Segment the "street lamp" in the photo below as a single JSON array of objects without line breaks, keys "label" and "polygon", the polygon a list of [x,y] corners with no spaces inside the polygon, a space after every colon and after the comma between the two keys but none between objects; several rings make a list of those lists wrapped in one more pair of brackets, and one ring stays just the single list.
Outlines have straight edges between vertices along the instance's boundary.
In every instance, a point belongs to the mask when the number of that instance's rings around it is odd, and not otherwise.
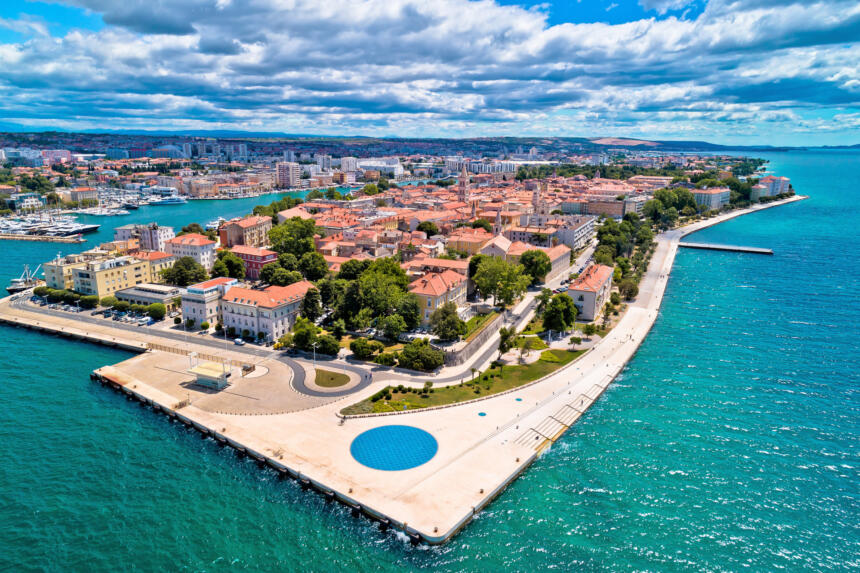
[{"label": "street lamp", "polygon": [[318,345],[318,342],[314,342],[313,344],[312,342],[313,356],[313,361],[314,369],[316,368],[315,359],[315,352]]}]

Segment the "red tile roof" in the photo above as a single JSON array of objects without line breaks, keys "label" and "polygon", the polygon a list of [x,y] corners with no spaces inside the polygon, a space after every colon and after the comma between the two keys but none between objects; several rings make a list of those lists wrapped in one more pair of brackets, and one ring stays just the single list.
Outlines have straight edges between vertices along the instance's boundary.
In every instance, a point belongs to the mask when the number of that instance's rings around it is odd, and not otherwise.
[{"label": "red tile roof", "polygon": [[189,288],[193,288],[206,289],[217,286],[236,281],[236,279],[228,277],[217,277],[206,281],[189,286]]},{"label": "red tile roof", "polygon": [[569,290],[581,291],[598,292],[607,281],[612,277],[614,269],[606,265],[592,264],[570,285]]},{"label": "red tile roof", "polygon": [[244,245],[235,245],[229,250],[241,257],[242,255],[249,256],[268,257],[277,256],[277,252],[267,249]]},{"label": "red tile roof", "polygon": [[186,245],[203,246],[213,244],[216,242],[209,239],[209,238],[203,235],[195,233],[189,233],[187,234],[171,238],[167,242],[172,244],[181,245]]},{"label": "red tile roof", "polygon": [[419,295],[432,296],[439,296],[444,294],[466,280],[466,277],[454,271],[445,269],[442,273],[430,273],[412,282],[409,286],[409,291]]},{"label": "red tile roof", "polygon": [[303,299],[308,290],[315,287],[310,281],[301,281],[284,287],[276,286],[270,286],[262,290],[257,290],[240,287],[232,287],[224,296],[225,301],[266,308],[273,308]]}]

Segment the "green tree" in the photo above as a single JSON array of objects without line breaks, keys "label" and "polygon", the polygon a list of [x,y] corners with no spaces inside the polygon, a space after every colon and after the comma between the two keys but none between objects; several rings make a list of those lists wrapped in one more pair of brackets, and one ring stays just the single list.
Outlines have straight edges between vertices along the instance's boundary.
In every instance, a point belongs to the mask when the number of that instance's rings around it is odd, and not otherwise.
[{"label": "green tree", "polygon": [[317,345],[316,352],[321,354],[333,356],[337,355],[340,350],[340,345],[337,339],[330,335],[326,334],[317,337]]},{"label": "green tree", "polygon": [[458,316],[456,303],[451,302],[447,302],[436,309],[432,312],[429,319],[432,332],[442,340],[455,340],[466,333],[467,327],[465,322]]},{"label": "green tree", "polygon": [[343,319],[337,319],[332,323],[331,332],[334,337],[339,341],[346,333],[346,327],[345,323]]},{"label": "green tree", "polygon": [[371,358],[375,352],[385,347],[379,343],[374,344],[375,341],[370,341],[366,338],[358,338],[350,342],[350,349],[358,360],[367,360]]},{"label": "green tree", "polygon": [[523,266],[524,270],[531,278],[532,285],[544,282],[546,276],[553,267],[548,255],[544,252],[539,250],[528,250],[521,255],[519,263]]},{"label": "green tree", "polygon": [[372,196],[378,194],[379,192],[378,186],[372,183],[369,183],[364,186],[362,190],[365,195]]},{"label": "green tree", "polygon": [[269,241],[275,251],[281,254],[288,253],[298,257],[315,250],[313,237],[317,234],[322,234],[322,231],[317,229],[314,219],[303,219],[299,217],[294,217],[274,226],[269,232]]},{"label": "green tree", "polygon": [[484,228],[487,232],[492,233],[493,231],[493,224],[486,219],[482,218],[477,219],[471,223],[471,228]]},{"label": "green tree", "polygon": [[402,332],[406,331],[407,327],[405,320],[400,314],[392,314],[379,319],[378,326],[387,338],[396,341]]},{"label": "green tree", "polygon": [[567,331],[573,324],[576,317],[577,311],[572,298],[565,293],[555,294],[550,301],[544,314],[543,321],[545,328],[559,332]]},{"label": "green tree", "polygon": [[553,291],[547,288],[543,288],[540,294],[536,296],[537,305],[535,311],[538,316],[542,316],[545,310],[553,295]]},{"label": "green tree", "polygon": [[419,223],[416,229],[418,231],[426,233],[428,237],[440,234],[437,226],[434,222],[430,221],[424,221]]},{"label": "green tree", "polygon": [[404,319],[406,330],[412,330],[418,327],[421,322],[421,314],[420,299],[413,293],[406,293],[400,300],[398,306],[398,314]]},{"label": "green tree", "polygon": [[516,330],[513,328],[502,327],[499,331],[499,340],[498,347],[499,357],[510,350],[514,345],[517,335]]},{"label": "green tree", "polygon": [[286,286],[303,280],[301,273],[297,271],[288,271],[282,268],[277,268],[270,277],[269,285],[270,284],[277,286]]},{"label": "green tree", "polygon": [[505,266],[501,275],[501,280],[497,287],[496,293],[498,298],[504,306],[509,306],[520,296],[525,292],[531,282],[531,277],[525,273],[522,265],[515,265],[505,262]]},{"label": "green tree", "polygon": [[596,334],[597,330],[596,326],[593,323],[589,323],[585,325],[583,330],[586,336],[590,337]]},{"label": "green tree", "polygon": [[430,346],[428,340],[419,338],[411,341],[405,345],[398,355],[398,359],[399,365],[405,368],[422,371],[429,372],[441,367],[444,362],[444,354]]},{"label": "green tree", "polygon": [[[280,269],[284,270],[278,262],[273,262],[265,265],[260,269],[259,278],[263,283],[272,284],[272,278],[276,271]],[[213,267],[213,276],[216,270]]]},{"label": "green tree", "polygon": [[155,320],[163,320],[167,313],[165,304],[160,303],[151,303],[147,308],[147,312],[148,316]]},{"label": "green tree", "polygon": [[350,280],[355,280],[369,267],[372,260],[370,259],[349,259],[341,265],[340,269],[337,276],[339,279]]},{"label": "green tree", "polygon": [[[216,264],[213,268],[213,276],[225,276],[241,280],[245,278],[245,266],[244,261],[231,251],[225,250],[218,251]],[[216,274],[217,262],[223,263],[223,267],[218,270],[226,270],[226,274]]]},{"label": "green tree", "polygon": [[306,351],[311,350],[314,342],[316,342],[320,329],[305,317],[298,316],[293,327],[292,334],[293,343],[295,347]]},{"label": "green tree", "polygon": [[315,288],[309,288],[301,304],[301,315],[309,320],[314,322],[322,316],[323,309],[321,303],[321,297],[319,291]]},{"label": "green tree", "polygon": [[328,272],[328,266],[326,261],[322,254],[315,252],[308,252],[302,255],[299,261],[299,269],[306,278],[311,281],[316,281],[324,277]]},{"label": "green tree", "polygon": [[207,276],[206,271],[203,266],[198,263],[191,257],[186,256],[178,259],[171,268],[162,269],[161,274],[164,280],[169,284],[183,287],[206,280]]},{"label": "green tree", "polygon": [[619,290],[622,296],[627,300],[631,300],[635,298],[638,294],[639,290],[638,286],[634,280],[630,279],[624,279],[619,285]]},{"label": "green tree", "polygon": [[299,271],[298,260],[295,254],[289,253],[283,253],[278,256],[278,264],[286,270],[291,271]]},{"label": "green tree", "polygon": [[469,263],[468,272],[468,276],[470,279],[474,277],[478,270],[482,262],[490,257],[481,253],[477,253],[470,258]]}]

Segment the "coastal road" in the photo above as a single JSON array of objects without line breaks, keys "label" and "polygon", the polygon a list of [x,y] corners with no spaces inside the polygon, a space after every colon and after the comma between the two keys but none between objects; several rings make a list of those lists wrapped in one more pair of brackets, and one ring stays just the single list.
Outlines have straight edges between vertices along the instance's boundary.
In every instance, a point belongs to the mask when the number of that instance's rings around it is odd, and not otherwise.
[{"label": "coastal road", "polygon": [[209,335],[191,334],[177,331],[148,328],[92,316],[85,312],[77,313],[34,306],[28,302],[27,297],[12,302],[11,306],[23,311],[54,316],[77,322],[115,329],[136,334],[144,334],[182,343],[189,343],[222,351],[226,348],[232,352],[246,355],[255,358],[254,362],[267,358],[277,359],[293,370],[293,386],[297,392],[316,397],[339,397],[362,390],[372,382],[372,374],[368,369],[346,363],[341,363],[331,360],[319,360],[321,366],[329,363],[333,369],[347,370],[359,376],[361,382],[348,390],[327,392],[320,392],[307,386],[305,369],[301,362],[310,365],[311,361],[302,361],[286,355],[281,351],[250,345],[240,346],[213,338]]}]

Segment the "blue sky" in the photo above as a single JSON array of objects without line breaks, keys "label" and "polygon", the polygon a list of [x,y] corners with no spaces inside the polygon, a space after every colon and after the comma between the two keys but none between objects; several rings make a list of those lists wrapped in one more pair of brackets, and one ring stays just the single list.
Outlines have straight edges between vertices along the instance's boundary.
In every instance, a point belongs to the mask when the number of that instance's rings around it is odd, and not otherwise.
[{"label": "blue sky", "polygon": [[702,140],[728,144],[813,145],[860,143],[860,3],[854,0],[574,0],[536,3],[498,0],[64,0],[45,2],[4,0],[0,4],[0,129],[230,129],[338,135],[463,136],[527,135]]}]

